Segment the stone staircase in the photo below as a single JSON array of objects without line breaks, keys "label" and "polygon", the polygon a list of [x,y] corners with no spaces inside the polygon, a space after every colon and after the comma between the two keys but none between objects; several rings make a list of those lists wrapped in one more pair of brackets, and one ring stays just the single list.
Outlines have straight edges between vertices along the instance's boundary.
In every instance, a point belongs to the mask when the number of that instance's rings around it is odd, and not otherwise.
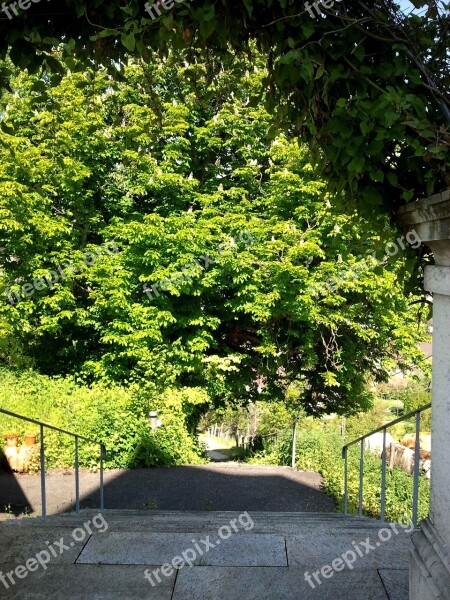
[{"label": "stone staircase", "polygon": [[0,524],[0,599],[5,600],[134,600],[141,599],[164,600],[408,600],[408,578],[410,535],[402,526],[379,523],[373,520],[329,513],[206,512],[130,511],[106,510],[101,513],[90,510],[67,515],[6,521]]}]

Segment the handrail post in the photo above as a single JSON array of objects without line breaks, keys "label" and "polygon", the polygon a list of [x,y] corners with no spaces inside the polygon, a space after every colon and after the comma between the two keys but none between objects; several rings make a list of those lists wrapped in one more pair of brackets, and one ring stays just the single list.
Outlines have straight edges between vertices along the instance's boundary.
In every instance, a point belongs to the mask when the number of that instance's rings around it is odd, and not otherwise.
[{"label": "handrail post", "polygon": [[[47,514],[46,489],[46,472],[44,428],[75,438],[74,460],[75,462],[75,483],[76,509],[77,515],[80,511],[80,496],[79,473],[79,441],[82,440],[89,443],[98,444],[99,442],[63,429],[54,426],[22,415],[5,409],[0,408],[0,414],[4,414],[38,426],[40,433],[40,468],[41,490],[42,518],[46,518]],[[104,503],[103,460],[106,459],[106,450],[104,444],[100,442],[100,448],[101,452],[100,459],[100,500],[101,508],[104,509]]]},{"label": "handrail post", "polygon": [[80,504],[79,481],[79,439],[77,435],[75,435],[75,482],[76,504],[76,514],[79,514],[80,510]]},{"label": "handrail post", "polygon": [[417,527],[418,517],[418,507],[419,485],[419,477],[420,455],[420,427],[421,413],[417,411],[416,415],[416,433],[415,444],[414,467],[413,497],[413,509],[412,520],[415,528]]},{"label": "handrail post", "polygon": [[363,510],[363,488],[364,466],[364,440],[361,440],[360,445],[360,462],[359,485],[359,506],[358,515],[362,518]]},{"label": "handrail post", "polygon": [[46,505],[46,489],[45,468],[45,464],[44,429],[44,425],[40,423],[40,461],[41,483],[41,493],[42,515],[43,519],[47,516]]},{"label": "handrail post", "polygon": [[104,470],[103,461],[106,456],[106,452],[105,447],[103,443],[101,443],[100,446],[100,510],[104,510]]},{"label": "handrail post", "polygon": [[354,445],[360,444],[359,479],[359,498],[358,515],[362,518],[363,508],[364,461],[364,443],[366,439],[375,434],[383,432],[383,449],[381,455],[382,464],[381,481],[381,507],[380,514],[381,522],[385,522],[386,514],[386,489],[387,467],[387,450],[386,446],[387,432],[388,428],[415,416],[416,427],[415,450],[415,460],[414,464],[412,520],[415,527],[417,527],[419,509],[420,457],[420,424],[422,412],[431,408],[431,403],[428,403],[368,433],[349,442],[342,447],[342,457],[346,462],[344,466],[344,514],[347,514],[348,508],[348,448]]},{"label": "handrail post", "polygon": [[381,522],[385,523],[385,516],[386,494],[386,441],[387,431],[385,427],[383,430],[383,438],[382,461],[381,486]]},{"label": "handrail post", "polygon": [[346,445],[343,449],[344,469],[344,514],[347,515],[348,513],[348,449]]}]

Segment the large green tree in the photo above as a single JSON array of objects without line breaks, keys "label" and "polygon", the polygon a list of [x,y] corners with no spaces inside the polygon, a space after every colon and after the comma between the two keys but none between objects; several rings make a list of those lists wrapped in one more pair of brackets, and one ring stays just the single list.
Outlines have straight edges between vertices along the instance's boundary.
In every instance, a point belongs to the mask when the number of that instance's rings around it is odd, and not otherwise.
[{"label": "large green tree", "polygon": [[[0,22],[1,51],[5,57],[8,50],[15,64],[32,72],[52,71],[57,82],[62,70],[51,51],[56,47],[72,62],[80,56],[86,65],[101,62],[117,69],[130,52],[150,62],[155,56],[205,46],[205,55],[214,62],[242,50],[247,51],[249,64],[254,54],[248,40],[255,40],[267,59],[270,110],[278,114],[279,122],[288,129],[301,133],[323,162],[324,172],[335,189],[345,189],[368,214],[383,205],[391,214],[402,202],[441,191],[449,185],[450,106],[448,92],[450,81],[448,50],[449,3],[432,0],[412,0],[416,10],[407,14],[400,11],[397,3],[391,0],[336,2],[330,10],[321,5],[322,16],[315,18],[303,3],[296,0],[199,0],[183,3],[164,0],[159,19],[151,19],[142,0],[52,0],[44,5],[28,3],[27,9],[11,19],[4,17]],[[9,74],[5,71],[3,75],[5,84]]]},{"label": "large green tree", "polygon": [[[12,81],[13,93],[4,96],[2,110],[9,129],[0,133],[4,154],[0,176],[2,292],[10,290],[1,309],[2,352],[12,365],[31,360],[43,373],[72,373],[88,381],[145,382],[164,387],[207,391],[212,400],[258,398],[257,387],[262,381],[266,397],[284,396],[292,384],[302,391],[301,401],[310,413],[355,411],[367,406],[367,381],[385,378],[394,361],[410,362],[416,355],[418,328],[404,288],[405,273],[412,269],[407,242],[397,243],[397,251],[387,258],[383,248],[398,235],[381,215],[369,223],[355,213],[335,210],[347,200],[344,194],[330,196],[312,164],[309,152],[290,135],[272,136],[270,115],[264,106],[267,69],[256,51],[251,69],[238,57],[227,67],[172,55],[163,62],[133,64],[125,69],[123,82],[112,81],[105,71],[67,72],[58,85],[39,77],[22,74]],[[48,274],[66,263],[63,274],[56,283]],[[117,252],[104,250],[107,242],[114,242]],[[86,254],[103,248],[101,258]],[[23,288],[36,280],[40,286]]]}]

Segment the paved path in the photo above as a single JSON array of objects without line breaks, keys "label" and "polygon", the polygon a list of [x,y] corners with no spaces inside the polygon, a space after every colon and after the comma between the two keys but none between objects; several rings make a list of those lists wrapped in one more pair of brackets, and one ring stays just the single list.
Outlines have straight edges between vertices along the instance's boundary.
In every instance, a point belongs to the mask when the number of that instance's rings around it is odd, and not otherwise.
[{"label": "paved path", "polygon": [[[318,473],[297,471],[286,467],[255,466],[236,463],[213,463],[208,465],[165,468],[126,470],[113,470],[105,472],[105,507],[111,509],[133,509],[195,511],[240,511],[249,510],[283,512],[328,512],[333,510],[333,501],[321,491],[322,479]],[[5,506],[10,505],[10,513],[19,517],[28,506],[28,513],[40,515],[40,476],[0,474],[0,519]],[[74,476],[72,471],[55,470],[49,473],[46,478],[48,514],[56,514],[74,509]],[[99,473],[80,472],[81,508],[95,508],[99,506]]]}]

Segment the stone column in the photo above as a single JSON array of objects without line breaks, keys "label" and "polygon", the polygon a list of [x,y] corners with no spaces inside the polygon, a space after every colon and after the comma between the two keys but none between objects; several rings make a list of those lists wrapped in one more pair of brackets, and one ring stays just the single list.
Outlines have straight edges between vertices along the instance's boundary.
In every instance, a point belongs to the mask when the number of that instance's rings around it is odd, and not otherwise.
[{"label": "stone column", "polygon": [[441,600],[450,599],[450,401],[450,190],[432,197],[406,205],[398,212],[398,222],[407,229],[415,229],[423,244],[427,245],[434,254],[435,264],[425,268],[425,290],[433,293],[432,411],[431,496],[430,517],[421,523],[420,531],[413,534],[413,545],[410,575],[410,600]]}]

